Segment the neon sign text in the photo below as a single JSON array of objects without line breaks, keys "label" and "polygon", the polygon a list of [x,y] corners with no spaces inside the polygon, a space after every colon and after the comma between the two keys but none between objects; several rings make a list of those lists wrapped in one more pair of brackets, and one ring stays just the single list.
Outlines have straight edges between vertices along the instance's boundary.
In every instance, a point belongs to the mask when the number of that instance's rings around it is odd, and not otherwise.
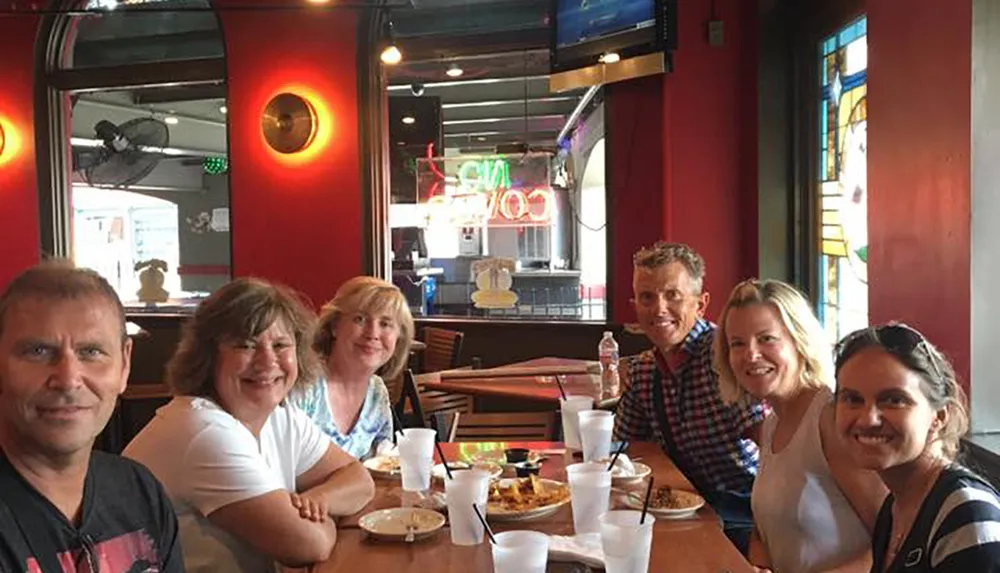
[{"label": "neon sign text", "polygon": [[552,224],[553,217],[558,210],[556,194],[547,184],[545,175],[530,177],[537,180],[538,185],[515,188],[510,176],[510,164],[503,158],[494,157],[466,161],[460,164],[452,177],[448,177],[429,160],[430,171],[434,174],[434,180],[430,188],[430,195],[423,201],[429,208],[429,215],[432,221],[455,226],[547,226]]}]

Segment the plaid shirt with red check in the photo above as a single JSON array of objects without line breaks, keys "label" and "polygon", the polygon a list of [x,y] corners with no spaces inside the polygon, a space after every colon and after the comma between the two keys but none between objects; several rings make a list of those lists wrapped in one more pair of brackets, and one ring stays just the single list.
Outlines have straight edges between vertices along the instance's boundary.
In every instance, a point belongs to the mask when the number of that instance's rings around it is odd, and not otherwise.
[{"label": "plaid shirt with red check", "polygon": [[[710,322],[699,319],[683,342],[679,360],[668,362],[658,350],[651,350],[625,359],[629,376],[629,386],[618,406],[614,434],[616,440],[645,441],[655,439],[697,489],[704,494],[716,491],[750,493],[758,466],[758,449],[752,440],[745,437],[750,429],[764,420],[768,413],[767,407],[760,402],[748,399],[734,404],[728,404],[722,400],[712,362],[712,346],[716,329]],[[660,384],[664,403],[656,404],[654,386]]]}]

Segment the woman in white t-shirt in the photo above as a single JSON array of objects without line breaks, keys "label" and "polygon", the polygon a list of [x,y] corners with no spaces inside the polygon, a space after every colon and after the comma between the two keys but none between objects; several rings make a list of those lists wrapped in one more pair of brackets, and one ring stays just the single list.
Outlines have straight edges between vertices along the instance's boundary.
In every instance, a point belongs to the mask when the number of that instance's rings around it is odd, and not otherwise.
[{"label": "woman in white t-shirt", "polygon": [[313,347],[324,363],[324,373],[315,383],[295,388],[288,396],[289,403],[301,409],[340,447],[355,457],[363,460],[375,454],[380,446],[391,445],[393,426],[389,393],[378,372],[387,379],[392,379],[402,371],[408,359],[414,328],[407,301],[399,289],[392,284],[372,276],[359,276],[346,281],[338,290],[334,298],[322,308]]},{"label": "woman in white t-shirt", "polygon": [[254,572],[275,571],[275,564],[302,566],[326,559],[333,549],[337,533],[331,516],[354,514],[374,496],[374,483],[363,465],[335,445],[300,411],[283,403],[291,387],[315,379],[315,358],[310,348],[315,324],[314,316],[291,289],[255,279],[238,279],[219,289],[201,304],[185,327],[178,349],[167,367],[167,380],[177,397],[158,410],[154,418],[126,448],[124,455],[142,463],[162,482],[178,513],[179,533],[187,572],[241,571]]},{"label": "woman in white t-shirt", "polygon": [[723,310],[715,340],[714,359],[723,399],[738,401],[747,393],[770,404],[773,414],[762,424],[759,438],[760,463],[751,498],[756,534],[751,541],[749,560],[761,570],[785,573],[868,572],[871,566],[870,537],[876,514],[887,492],[874,472],[861,471],[853,464],[834,424],[832,349],[807,300],[795,288],[776,280],[748,280],[736,286]]}]

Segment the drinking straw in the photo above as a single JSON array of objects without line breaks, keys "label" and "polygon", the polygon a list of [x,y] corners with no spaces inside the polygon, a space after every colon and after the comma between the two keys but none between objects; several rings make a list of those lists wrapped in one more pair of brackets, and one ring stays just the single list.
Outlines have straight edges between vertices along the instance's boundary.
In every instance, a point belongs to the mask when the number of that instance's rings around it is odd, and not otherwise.
[{"label": "drinking straw", "polygon": [[619,447],[612,458],[610,463],[606,471],[612,471],[613,468],[619,456],[628,446],[628,441],[623,440],[620,444]]},{"label": "drinking straw", "polygon": [[652,476],[650,476],[649,482],[646,493],[642,511],[640,519],[640,525],[644,524],[644,522],[648,509],[651,498],[651,494],[653,487],[654,480]]},{"label": "drinking straw", "polygon": [[404,426],[394,408],[390,408],[391,413],[396,426],[400,429],[392,431],[392,439],[394,445],[398,445],[397,440],[397,433],[402,433]]},{"label": "drinking straw", "polygon": [[559,375],[557,375],[554,377],[561,396],[564,401],[567,399],[567,395],[561,382],[560,379]]},{"label": "drinking straw", "polygon": [[477,516],[483,525],[489,539],[492,544],[497,544],[496,540],[492,531],[486,520],[475,503],[473,503],[472,506]]},{"label": "drinking straw", "polygon": [[436,447],[443,466],[447,475],[448,479],[453,479],[452,473],[449,467],[439,440],[435,437],[435,445]]}]

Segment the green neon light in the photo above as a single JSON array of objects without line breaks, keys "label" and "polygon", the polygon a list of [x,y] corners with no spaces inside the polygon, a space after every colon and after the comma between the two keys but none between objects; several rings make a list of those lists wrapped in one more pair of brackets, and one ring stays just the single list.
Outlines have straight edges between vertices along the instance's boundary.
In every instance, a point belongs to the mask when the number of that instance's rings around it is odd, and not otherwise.
[{"label": "green neon light", "polygon": [[503,189],[511,189],[509,163],[503,159],[485,159],[480,161],[473,160],[462,163],[458,170],[458,178],[461,186],[466,189],[484,192],[491,192]]}]

